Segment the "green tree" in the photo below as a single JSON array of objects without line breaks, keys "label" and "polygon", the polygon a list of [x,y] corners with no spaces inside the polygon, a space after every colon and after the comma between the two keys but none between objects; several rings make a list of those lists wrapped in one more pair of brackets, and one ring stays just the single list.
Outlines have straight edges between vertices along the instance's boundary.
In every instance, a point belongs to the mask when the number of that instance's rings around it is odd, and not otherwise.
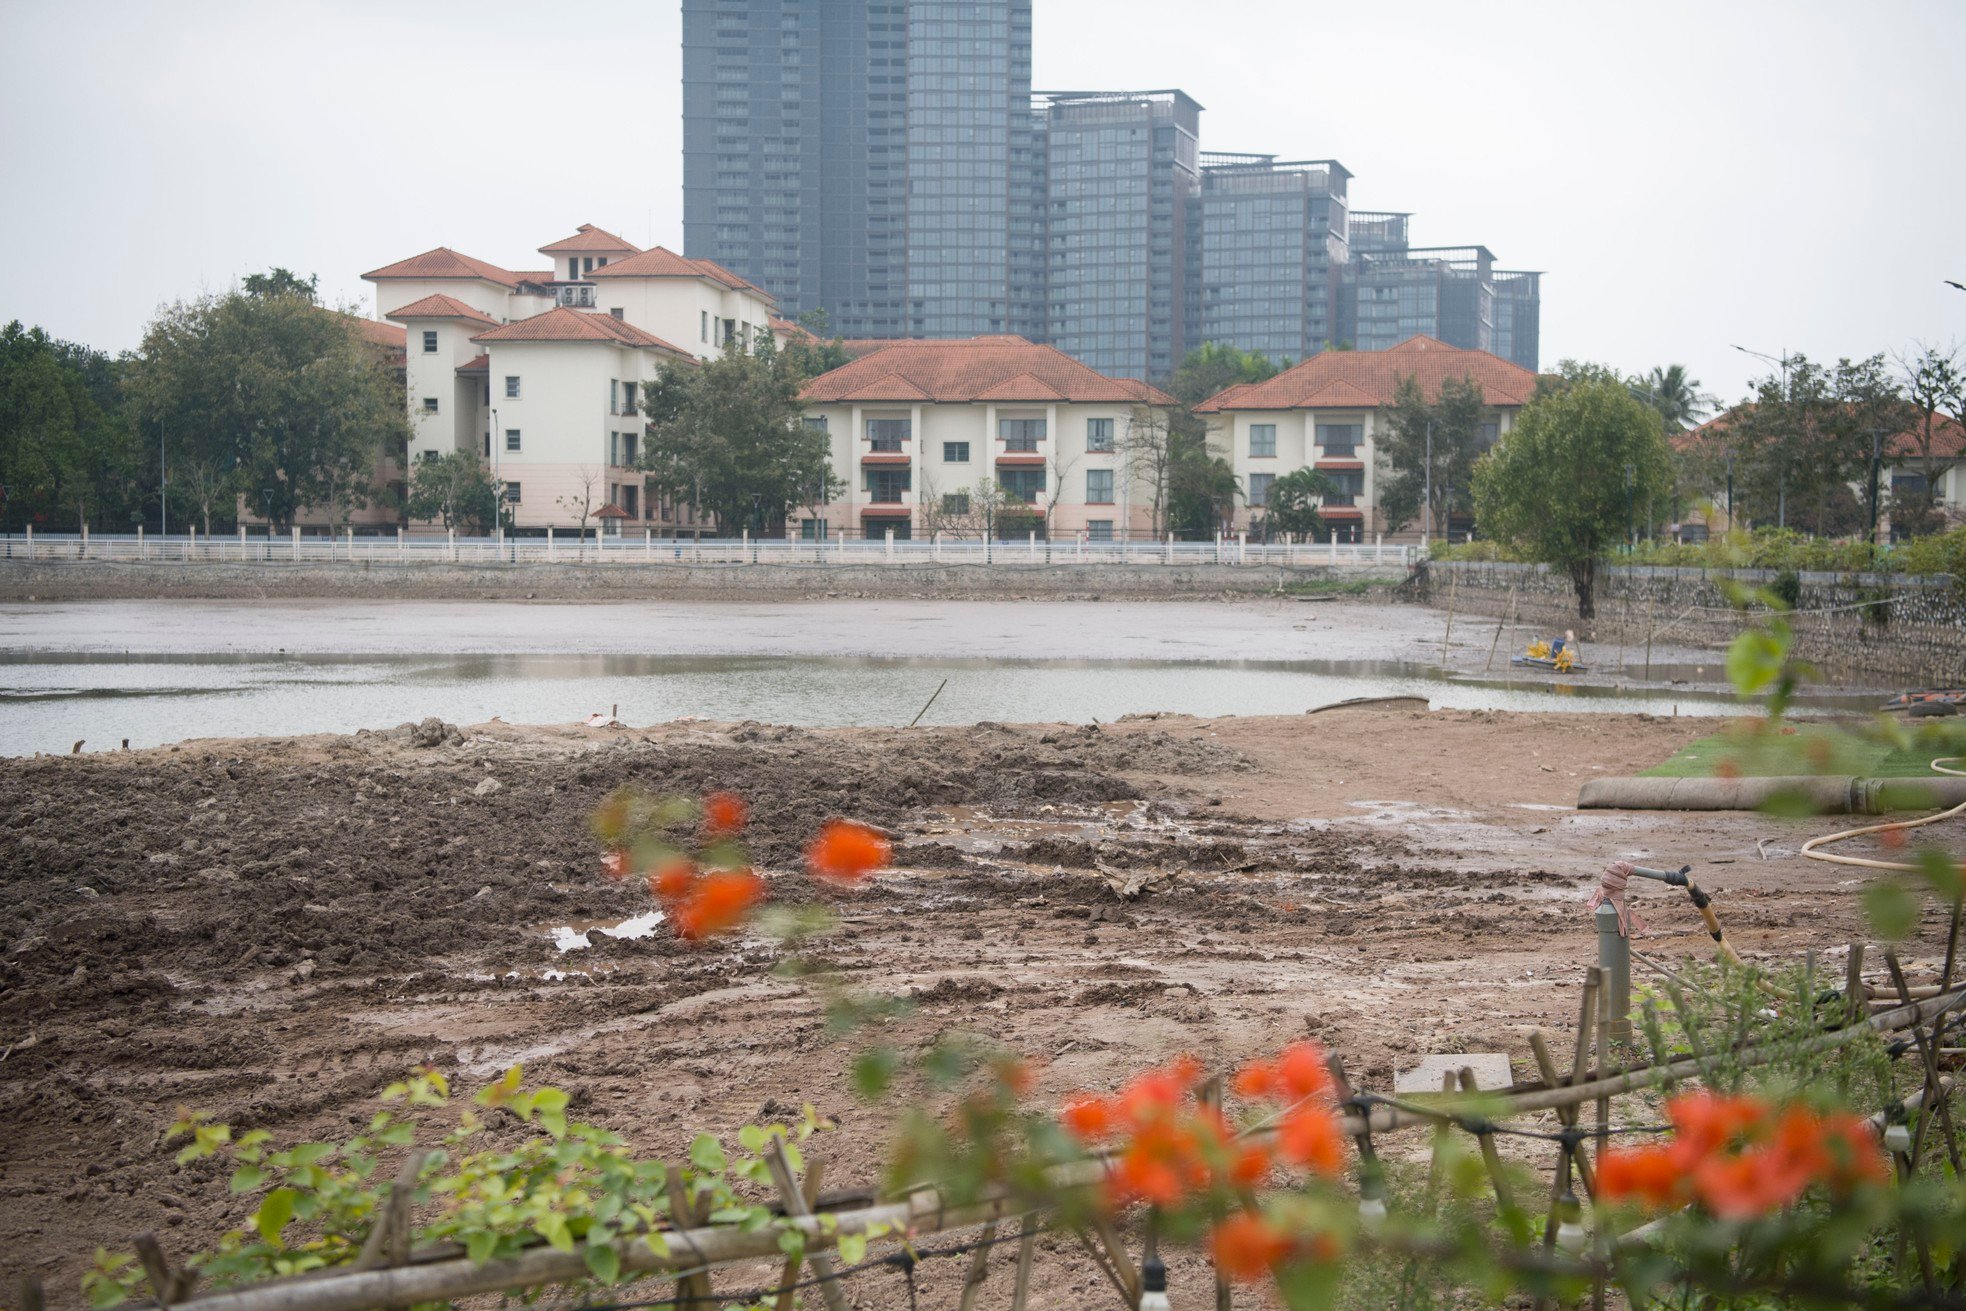
[{"label": "green tree", "polygon": [[1623,538],[1632,522],[1633,508],[1669,491],[1672,477],[1668,452],[1657,413],[1633,396],[1622,378],[1576,382],[1534,399],[1524,407],[1512,429],[1474,468],[1474,500],[1483,531],[1520,548],[1532,558],[1565,569],[1573,583],[1581,619],[1594,618],[1594,586],[1598,562],[1612,544]]},{"label": "green tree", "polygon": [[418,461],[412,470],[406,511],[412,520],[440,522],[447,530],[454,528],[473,533],[487,533],[499,523],[501,485],[475,451],[452,451]]},{"label": "green tree", "polygon": [[796,322],[810,334],[810,339],[794,335],[781,349],[791,365],[808,378],[816,377],[851,362],[851,358],[837,334],[833,330],[829,316],[823,308],[816,308],[801,315]]},{"label": "green tree", "polygon": [[1240,487],[1229,460],[1208,445],[1205,425],[1186,411],[1177,411],[1173,420],[1169,452],[1167,509],[1169,529],[1184,537],[1193,539],[1208,538],[1225,528],[1232,518]]},{"label": "green tree", "polygon": [[1648,374],[1634,376],[1630,382],[1634,395],[1659,413],[1667,432],[1683,431],[1701,422],[1711,411],[1712,399],[1701,391],[1699,380],[1692,378],[1684,365],[1673,364],[1654,368]]},{"label": "green tree", "polygon": [[367,502],[380,454],[409,440],[409,427],[398,389],[384,361],[360,338],[353,318],[315,306],[310,297],[285,289],[256,294],[236,293],[166,306],[149,327],[136,360],[133,383],[146,424],[163,424],[172,466],[198,486],[207,518],[220,498],[236,494],[248,509],[285,531],[304,509],[317,508],[332,514]]},{"label": "green tree", "polygon": [[79,528],[102,518],[133,518],[142,494],[132,431],[126,416],[120,364],[98,351],[49,337],[16,321],[0,331],[0,526],[38,516],[74,522]]},{"label": "green tree", "polygon": [[1329,477],[1314,468],[1304,467],[1277,478],[1269,487],[1262,522],[1266,535],[1287,533],[1301,539],[1315,536],[1323,531],[1324,524],[1319,509],[1320,499],[1337,493],[1337,486]]},{"label": "green tree", "polygon": [[1945,420],[1949,415],[1955,423],[1966,423],[1966,370],[1957,351],[1924,346],[1915,355],[1899,357],[1898,364],[1904,378],[1904,393],[1909,409],[1907,431],[1916,450],[1925,485],[1921,492],[1891,493],[1893,528],[1912,533],[1929,533],[1944,527],[1937,493],[1946,463],[1937,443]]},{"label": "green tree", "polygon": [[1209,343],[1189,353],[1168,380],[1166,390],[1187,406],[1197,405],[1233,384],[1265,381],[1276,375],[1282,366],[1253,351],[1243,351],[1225,343]]},{"label": "green tree", "polygon": [[1391,466],[1378,486],[1378,507],[1389,531],[1396,531],[1422,517],[1429,488],[1433,499],[1424,521],[1438,534],[1451,522],[1453,510],[1471,508],[1473,468],[1483,452],[1483,428],[1488,416],[1483,392],[1471,378],[1445,378],[1433,399],[1427,397],[1413,376],[1404,376],[1396,384],[1394,401],[1377,436],[1378,449]]},{"label": "green tree", "polygon": [[749,353],[733,343],[717,358],[701,365],[669,364],[647,394],[651,415],[641,464],[658,493],[692,503],[714,515],[722,532],[733,533],[748,526],[756,534],[782,530],[792,508],[830,497],[843,486],[833,474],[828,434],[805,427],[799,394],[807,377],[796,360],[764,336]]},{"label": "green tree", "polygon": [[318,275],[309,275],[305,279],[283,267],[276,267],[263,274],[249,274],[243,280],[243,289],[247,295],[256,297],[293,296],[314,304],[318,298]]}]

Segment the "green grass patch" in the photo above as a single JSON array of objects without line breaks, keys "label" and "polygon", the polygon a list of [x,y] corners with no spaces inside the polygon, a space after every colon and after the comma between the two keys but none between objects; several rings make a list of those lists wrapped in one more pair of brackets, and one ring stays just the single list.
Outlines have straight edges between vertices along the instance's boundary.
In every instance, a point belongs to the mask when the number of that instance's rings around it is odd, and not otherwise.
[{"label": "green grass patch", "polygon": [[1331,580],[1320,579],[1289,582],[1282,586],[1283,595],[1352,596],[1365,595],[1377,589],[1384,589],[1389,584],[1364,580]]},{"label": "green grass patch", "polygon": [[1691,743],[1666,760],[1642,772],[1640,777],[1758,777],[1818,774],[1882,777],[1930,777],[1933,758],[1966,753],[1966,731],[1949,725],[1926,725],[1913,730],[1890,722],[1855,730],[1820,724],[1765,725],[1765,721],[1745,721]]}]

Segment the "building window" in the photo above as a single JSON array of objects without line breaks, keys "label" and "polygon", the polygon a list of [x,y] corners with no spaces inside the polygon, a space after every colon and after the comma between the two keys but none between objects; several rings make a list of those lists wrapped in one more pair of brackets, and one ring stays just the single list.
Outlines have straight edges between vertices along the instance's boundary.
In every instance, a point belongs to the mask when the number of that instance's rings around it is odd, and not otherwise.
[{"label": "building window", "polygon": [[1357,449],[1362,440],[1363,424],[1318,424],[1316,428],[1316,442],[1324,458],[1355,458]]},{"label": "building window", "polygon": [[504,501],[516,504],[522,501],[522,494],[521,483],[514,481],[509,481],[504,484]]},{"label": "building window", "polygon": [[505,451],[511,453],[521,452],[522,446],[521,429],[506,429],[505,434]]},{"label": "building window", "polygon": [[1046,470],[1042,468],[998,470],[998,482],[1010,499],[1027,504],[1033,503],[1046,489]]},{"label": "building window", "polygon": [[1276,456],[1276,424],[1251,424],[1249,431],[1249,453],[1252,458],[1271,458]]},{"label": "building window", "polygon": [[1353,506],[1364,490],[1364,473],[1360,470],[1330,471],[1325,474],[1334,485],[1335,491],[1320,498],[1324,506]]},{"label": "building window", "polygon": [[631,416],[637,414],[638,404],[638,384],[633,381],[622,381],[622,414]]},{"label": "building window", "polygon": [[803,420],[803,426],[808,431],[826,435],[829,431],[828,417],[822,416],[806,416]]},{"label": "building window", "polygon": [[624,319],[624,309],[619,307],[609,308],[609,313],[612,318],[619,321]]},{"label": "building window", "polygon": [[970,442],[944,442],[943,447],[943,459],[945,463],[968,463],[970,459]]},{"label": "building window", "polygon": [[942,498],[942,511],[945,515],[956,516],[967,516],[970,511],[970,497],[968,492],[946,493]]},{"label": "building window", "polygon": [[439,400],[435,397],[425,397],[422,402],[423,408],[423,412],[427,414],[435,414],[439,412]]},{"label": "building window", "polygon": [[801,520],[800,527],[800,539],[806,541],[823,541],[828,540],[828,522],[825,518],[813,519]]},{"label": "building window", "polygon": [[1493,448],[1499,438],[1500,426],[1498,422],[1483,423],[1480,427],[1480,438],[1483,449]]},{"label": "building window", "polygon": [[638,510],[638,489],[633,486],[624,486],[619,489],[619,506],[632,519],[640,517]]},{"label": "building window", "polygon": [[1114,520],[1088,520],[1087,525],[1087,534],[1088,540],[1098,542],[1108,542],[1114,540]]},{"label": "building window", "polygon": [[1252,508],[1260,508],[1266,506],[1270,486],[1274,482],[1276,475],[1269,473],[1251,473],[1248,477],[1248,490],[1247,503]]},{"label": "building window", "polygon": [[706,343],[710,342],[709,317],[707,310],[699,312],[701,316],[700,329],[702,342]]},{"label": "building window", "polygon": [[865,470],[866,486],[870,501],[877,504],[900,504],[903,500],[903,494],[911,490],[911,469],[874,468]]},{"label": "building window", "polygon": [[620,381],[611,378],[609,392],[609,413],[618,415],[622,412],[620,406]]},{"label": "building window", "polygon": [[427,330],[422,333],[423,353],[438,353],[438,332],[434,330]]},{"label": "building window", "polygon": [[1036,453],[1037,443],[1046,437],[1046,420],[1041,419],[999,419],[999,437],[1004,441],[1006,453]]},{"label": "building window", "polygon": [[903,448],[902,443],[911,436],[911,419],[869,419],[865,421],[866,433],[872,452],[889,453],[900,453]]},{"label": "building window", "polygon": [[1087,420],[1087,451],[1094,453],[1111,453],[1114,449],[1114,420],[1110,418],[1093,418]]},{"label": "building window", "polygon": [[512,399],[521,398],[521,381],[519,376],[513,375],[507,375],[504,380],[505,398]]},{"label": "building window", "polygon": [[1086,472],[1086,500],[1088,504],[1112,504],[1114,497],[1114,472],[1109,469],[1093,469]]}]

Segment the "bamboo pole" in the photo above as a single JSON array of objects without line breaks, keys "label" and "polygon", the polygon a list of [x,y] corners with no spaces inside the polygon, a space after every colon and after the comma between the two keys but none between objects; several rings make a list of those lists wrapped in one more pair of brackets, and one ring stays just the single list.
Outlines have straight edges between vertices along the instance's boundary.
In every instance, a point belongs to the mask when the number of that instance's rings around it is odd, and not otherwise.
[{"label": "bamboo pole", "polygon": [[[811,1218],[811,1210],[799,1188],[786,1155],[782,1139],[774,1138],[765,1157],[765,1163],[779,1192],[788,1216],[800,1219]],[[820,1290],[829,1311],[846,1311],[846,1303],[838,1283],[834,1265],[829,1257],[818,1252],[807,1253],[806,1260],[820,1281]]]},{"label": "bamboo pole", "polygon": [[[335,1270],[225,1290],[178,1304],[202,1311],[364,1311],[388,1305],[455,1300],[482,1294],[580,1281],[590,1277],[583,1255],[543,1246],[478,1265],[449,1249],[434,1259],[378,1271]],[[1025,1204],[1003,1191],[992,1192],[965,1206],[947,1207],[936,1190],[925,1188],[902,1200],[872,1204],[817,1216],[787,1217],[781,1224],[804,1234],[809,1249],[828,1250],[842,1234],[932,1233],[1000,1221],[1020,1213]],[[617,1244],[623,1276],[694,1275],[730,1261],[782,1257],[776,1225],[746,1232],[731,1226],[696,1226],[662,1233],[666,1253],[658,1253],[639,1237]],[[1473,1103],[1476,1112],[1497,1118],[1560,1108],[1698,1075],[1700,1060],[1685,1059],[1578,1083],[1520,1092]],[[1778,1056],[1804,1056],[1832,1050],[1871,1033],[1895,1032],[1966,1006],[1966,987],[1798,1043],[1742,1046],[1735,1057],[1744,1067],[1764,1064]],[[1354,1136],[1435,1122],[1437,1117],[1379,1105],[1366,1114],[1346,1111],[1344,1131]],[[1091,1159],[1055,1167],[1046,1176],[1051,1190],[1060,1192],[1098,1185],[1106,1175],[1103,1160]],[[1028,1258],[1020,1251],[1019,1285],[1028,1290]],[[1026,1248],[1035,1241],[1036,1222],[1026,1221]]]}]

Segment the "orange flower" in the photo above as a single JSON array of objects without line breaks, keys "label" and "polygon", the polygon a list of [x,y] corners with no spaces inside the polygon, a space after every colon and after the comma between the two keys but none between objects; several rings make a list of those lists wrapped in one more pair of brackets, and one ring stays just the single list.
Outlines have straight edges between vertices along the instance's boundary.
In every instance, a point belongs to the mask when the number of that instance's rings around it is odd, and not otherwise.
[{"label": "orange flower", "polygon": [[1894,850],[1903,848],[1907,844],[1906,830],[1900,827],[1892,827],[1881,830],[1879,834],[1879,843],[1886,848]]},{"label": "orange flower", "polygon": [[1254,1100],[1267,1100],[1277,1095],[1280,1086],[1277,1069],[1271,1062],[1258,1060],[1245,1066],[1235,1075],[1232,1086],[1238,1095]]},{"label": "orange flower", "polygon": [[1880,1185],[1889,1182],[1891,1173],[1882,1153],[1878,1135],[1867,1120],[1849,1112],[1825,1116],[1821,1123],[1821,1143],[1825,1160],[1823,1172],[1826,1183],[1835,1191],[1846,1191],[1860,1184]]},{"label": "orange flower", "polygon": [[1601,1156],[1597,1171],[1598,1195],[1608,1201],[1633,1200],[1650,1207],[1663,1208],[1677,1201],[1686,1176],[1672,1148],[1659,1144],[1639,1147],[1607,1149]]},{"label": "orange flower", "polygon": [[1693,1173],[1694,1190],[1701,1204],[1716,1217],[1726,1220],[1746,1220],[1755,1218],[1795,1200],[1807,1183],[1787,1171],[1775,1170],[1760,1152],[1736,1156],[1713,1156],[1699,1162]]},{"label": "orange flower", "polygon": [[1061,1121],[1068,1130],[1083,1141],[1094,1142],[1110,1136],[1117,1126],[1113,1106],[1103,1098],[1086,1096],[1066,1104],[1060,1114]]},{"label": "orange flower", "polygon": [[664,860],[648,878],[648,887],[651,894],[666,903],[672,904],[683,900],[690,892],[697,880],[698,871],[693,861],[679,855]]},{"label": "orange flower", "polygon": [[1343,1133],[1336,1115],[1326,1107],[1303,1105],[1294,1108],[1284,1117],[1277,1134],[1278,1152],[1285,1160],[1316,1173],[1329,1177],[1339,1176],[1344,1170]]},{"label": "orange flower", "polygon": [[1252,1188],[1261,1183],[1268,1174],[1271,1166],[1271,1156],[1261,1145],[1252,1144],[1241,1147],[1230,1168],[1229,1178],[1236,1187]]},{"label": "orange flower", "polygon": [[1020,1058],[1006,1057],[996,1061],[992,1067],[999,1083],[1016,1098],[1027,1096],[1034,1082],[1034,1076],[1028,1064]]},{"label": "orange flower", "polygon": [[1767,1120],[1769,1109],[1767,1102],[1747,1096],[1727,1096],[1706,1091],[1676,1097],[1667,1103],[1666,1111],[1677,1132],[1678,1146],[1682,1148],[1684,1160],[1697,1159],[1727,1147],[1746,1137]]},{"label": "orange flower", "polygon": [[612,881],[619,882],[627,876],[629,870],[627,853],[619,849],[612,849],[603,853],[601,860],[603,874]]},{"label": "orange flower", "polygon": [[1253,1281],[1268,1274],[1289,1255],[1291,1244],[1287,1236],[1276,1226],[1260,1216],[1244,1212],[1228,1217],[1215,1228],[1211,1242],[1215,1263],[1229,1279],[1241,1282]]},{"label": "orange flower", "polygon": [[737,833],[744,826],[747,816],[747,805],[738,797],[728,792],[717,792],[706,797],[703,804],[704,826],[709,833],[721,835]]},{"label": "orange flower", "polygon": [[1145,1072],[1138,1076],[1122,1089],[1115,1099],[1118,1112],[1123,1121],[1136,1129],[1155,1120],[1170,1115],[1186,1093],[1190,1083],[1177,1068]]},{"label": "orange flower", "polygon": [[1179,1203],[1185,1191],[1185,1179],[1175,1163],[1154,1152],[1136,1146],[1125,1153],[1114,1167],[1109,1180],[1109,1197],[1116,1208],[1139,1199],[1162,1206],[1172,1206]]},{"label": "orange flower", "polygon": [[679,935],[694,941],[722,932],[740,923],[748,910],[762,898],[765,885],[759,877],[748,871],[720,871],[700,878],[675,908],[674,917]]},{"label": "orange flower", "polygon": [[844,885],[857,885],[871,873],[887,864],[891,854],[890,844],[882,835],[867,826],[847,821],[833,821],[828,823],[807,850],[808,867],[815,876]]},{"label": "orange flower", "polygon": [[1276,1066],[1278,1080],[1285,1092],[1294,1098],[1310,1097],[1331,1091],[1332,1083],[1325,1050],[1319,1044],[1301,1040],[1285,1048],[1278,1056]]}]

